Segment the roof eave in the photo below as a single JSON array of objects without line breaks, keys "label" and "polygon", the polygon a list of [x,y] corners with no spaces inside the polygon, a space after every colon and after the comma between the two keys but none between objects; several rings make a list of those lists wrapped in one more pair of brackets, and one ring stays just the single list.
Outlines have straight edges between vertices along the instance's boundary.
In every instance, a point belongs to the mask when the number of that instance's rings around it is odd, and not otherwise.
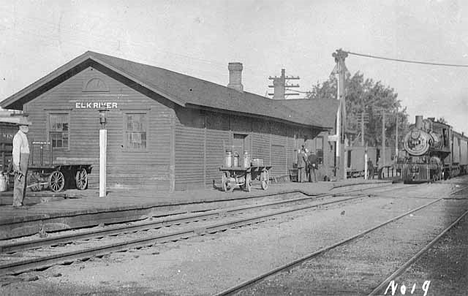
[{"label": "roof eave", "polygon": [[166,98],[181,106],[185,106],[185,103],[179,99],[169,95],[160,90],[155,88],[148,84],[142,81],[137,79],[131,75],[124,72],[101,60],[93,56],[91,52],[87,52],[76,58],[43,77],[21,90],[0,102],[0,106],[5,109],[14,109],[21,110],[17,104],[21,99],[30,95],[35,91],[46,86],[47,84],[78,67],[88,61],[93,61],[130,80],[134,81],[153,92]]},{"label": "roof eave", "polygon": [[273,120],[279,122],[286,123],[291,125],[300,126],[304,127],[311,128],[321,131],[328,131],[333,129],[333,127],[320,126],[316,125],[312,125],[305,123],[301,123],[280,118],[263,115],[245,112],[243,112],[221,109],[196,104],[188,103],[187,102],[186,107],[188,108],[204,110],[227,114],[242,115],[256,118]]}]

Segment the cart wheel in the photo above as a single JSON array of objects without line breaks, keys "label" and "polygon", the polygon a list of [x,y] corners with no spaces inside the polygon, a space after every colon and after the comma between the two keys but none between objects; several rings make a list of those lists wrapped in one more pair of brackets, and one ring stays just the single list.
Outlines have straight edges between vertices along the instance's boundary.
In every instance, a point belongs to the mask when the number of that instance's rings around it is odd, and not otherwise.
[{"label": "cart wheel", "polygon": [[227,192],[228,191],[228,187],[227,185],[228,179],[225,172],[224,174],[223,172],[222,177],[222,188],[224,192]]},{"label": "cart wheel", "polygon": [[75,181],[77,189],[81,190],[85,190],[87,188],[88,184],[88,174],[85,168],[82,168],[76,172],[75,179]]},{"label": "cart wheel", "polygon": [[65,186],[65,178],[63,173],[59,171],[53,171],[49,177],[49,188],[54,192],[62,191]]},{"label": "cart wheel", "polygon": [[35,171],[32,171],[29,175],[29,177],[27,181],[28,186],[27,187],[31,189],[33,191],[40,191],[42,188],[41,184],[40,186],[40,181],[41,181],[39,172]]},{"label": "cart wheel", "polygon": [[269,182],[267,181],[269,181],[268,172],[264,172],[263,174],[262,172],[261,187],[263,190],[267,190]]},{"label": "cart wheel", "polygon": [[262,180],[261,183],[261,187],[263,190],[267,190],[268,186],[268,182],[264,180]]},{"label": "cart wheel", "polygon": [[248,173],[247,175],[246,173],[245,182],[245,188],[247,192],[250,192],[251,191],[252,183],[251,175]]}]

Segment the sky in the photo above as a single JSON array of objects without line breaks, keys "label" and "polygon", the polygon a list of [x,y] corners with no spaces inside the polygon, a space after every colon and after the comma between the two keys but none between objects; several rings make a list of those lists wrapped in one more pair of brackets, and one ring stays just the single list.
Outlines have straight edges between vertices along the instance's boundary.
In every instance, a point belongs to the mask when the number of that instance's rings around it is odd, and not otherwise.
[{"label": "sky", "polygon": [[[0,100],[5,99],[78,56],[89,50],[168,69],[226,86],[229,79],[228,62],[242,62],[244,69],[242,75],[244,90],[261,95],[272,92],[270,76],[281,76],[281,69],[285,69],[287,76],[300,76],[299,80],[289,81],[301,87],[295,89],[304,92],[311,90],[314,84],[327,80],[335,64],[332,53],[339,49],[362,54],[396,59],[460,65],[455,67],[405,63],[349,55],[345,62],[351,74],[358,72],[393,89],[410,116],[409,121],[414,123],[414,116],[445,118],[457,131],[468,133],[468,0],[422,0],[402,1],[354,0],[151,0],[0,0]],[[301,98],[303,94],[290,98]]]}]

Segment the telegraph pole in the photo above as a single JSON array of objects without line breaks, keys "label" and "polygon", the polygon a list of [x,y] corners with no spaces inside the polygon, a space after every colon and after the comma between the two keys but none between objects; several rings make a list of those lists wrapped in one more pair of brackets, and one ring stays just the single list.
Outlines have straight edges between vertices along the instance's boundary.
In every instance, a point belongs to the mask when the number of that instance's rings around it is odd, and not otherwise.
[{"label": "telegraph pole", "polygon": [[339,105],[337,113],[336,133],[337,137],[336,142],[336,162],[338,165],[337,179],[341,179],[340,174],[345,181],[347,177],[346,164],[345,158],[346,158],[345,150],[346,124],[346,113],[345,90],[345,76],[348,71],[345,64],[345,58],[349,55],[344,51],[340,49],[335,51],[332,55],[334,58],[336,65],[331,73],[338,76],[337,98],[339,101]]},{"label": "telegraph pole", "polygon": [[385,163],[386,158],[385,139],[385,112],[383,109],[382,114],[382,151],[380,167],[381,165],[382,169]]},{"label": "telegraph pole", "polygon": [[271,76],[267,79],[272,80],[273,80],[273,85],[270,85],[267,87],[274,88],[274,93],[268,93],[268,95],[273,95],[273,99],[281,100],[286,98],[286,96],[293,95],[298,95],[298,93],[286,93],[286,89],[289,88],[296,88],[300,86],[297,84],[287,84],[288,79],[289,80],[298,80],[301,78],[298,76],[286,76],[285,73],[285,69],[281,69],[281,75],[280,77],[274,76],[276,77],[271,77]]},{"label": "telegraph pole", "polygon": [[361,146],[364,147],[365,143],[365,123],[366,125],[369,121],[369,115],[364,111],[362,111],[360,117],[359,119],[358,117],[358,122],[361,126]]},{"label": "telegraph pole", "polygon": [[361,145],[363,148],[364,144],[364,112],[362,112],[361,115]]},{"label": "telegraph pole", "polygon": [[398,146],[399,141],[398,140],[398,122],[399,124],[398,119],[398,106],[396,109],[396,114],[395,112],[396,120],[395,118],[396,124],[396,133],[395,150],[395,158],[396,156],[398,160],[398,155],[399,151]]}]

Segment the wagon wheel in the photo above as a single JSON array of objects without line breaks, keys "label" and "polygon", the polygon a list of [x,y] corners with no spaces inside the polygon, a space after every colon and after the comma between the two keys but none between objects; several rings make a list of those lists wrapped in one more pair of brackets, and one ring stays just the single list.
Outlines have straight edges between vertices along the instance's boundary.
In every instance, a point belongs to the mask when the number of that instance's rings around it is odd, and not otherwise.
[{"label": "wagon wheel", "polygon": [[33,171],[29,174],[27,182],[28,186],[27,187],[31,189],[33,191],[39,191],[43,188],[42,187],[40,183],[41,180],[39,172],[35,171]]},{"label": "wagon wheel", "polygon": [[53,171],[49,177],[49,188],[54,192],[62,191],[65,186],[65,178],[63,173],[59,171]]},{"label": "wagon wheel", "polygon": [[88,174],[86,169],[84,168],[81,169],[76,171],[75,180],[76,188],[80,190],[84,190],[87,188],[88,184]]},{"label": "wagon wheel", "polygon": [[250,173],[246,173],[245,180],[245,190],[246,188],[247,192],[250,192],[251,191],[252,183],[252,179],[250,178],[252,178]]},{"label": "wagon wheel", "polygon": [[266,171],[262,173],[261,180],[261,187],[264,191],[265,190],[268,188],[268,171]]},{"label": "wagon wheel", "polygon": [[224,192],[227,192],[228,191],[228,187],[227,185],[228,181],[227,174],[225,171],[222,175],[222,188]]}]

